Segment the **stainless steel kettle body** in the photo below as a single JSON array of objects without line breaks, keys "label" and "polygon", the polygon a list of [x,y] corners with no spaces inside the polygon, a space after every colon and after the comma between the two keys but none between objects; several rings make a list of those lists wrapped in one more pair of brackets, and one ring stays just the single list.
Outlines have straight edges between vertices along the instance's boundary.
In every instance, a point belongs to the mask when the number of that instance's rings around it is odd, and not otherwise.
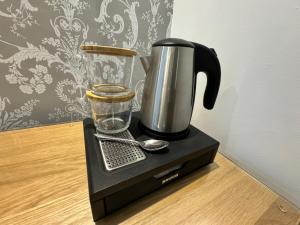
[{"label": "stainless steel kettle body", "polygon": [[142,125],[151,130],[156,132],[173,134],[185,131],[188,127],[191,119],[195,96],[196,80],[196,74],[200,71],[207,73],[207,85],[204,97],[204,106],[209,109],[212,108],[216,99],[220,82],[220,66],[214,50],[210,49],[205,46],[179,39],[168,38],[155,43],[152,46],[151,56],[141,57],[142,63],[146,72],[146,76],[142,101],[141,112],[141,121]]}]

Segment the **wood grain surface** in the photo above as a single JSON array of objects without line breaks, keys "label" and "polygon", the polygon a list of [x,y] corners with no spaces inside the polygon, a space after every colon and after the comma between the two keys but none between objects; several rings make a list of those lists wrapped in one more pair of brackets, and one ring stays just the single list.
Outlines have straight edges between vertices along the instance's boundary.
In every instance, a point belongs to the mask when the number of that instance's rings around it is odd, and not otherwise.
[{"label": "wood grain surface", "polygon": [[[0,224],[94,224],[92,219],[88,196],[84,143],[83,139],[82,124],[78,123],[49,126],[0,133]],[[172,183],[164,188],[149,195],[135,202],[98,222],[97,224],[193,224],[222,225],[233,224],[239,225],[254,224],[258,225],[275,224],[299,225],[300,220],[299,210],[257,181],[224,157],[218,154],[214,163],[207,167]]]}]

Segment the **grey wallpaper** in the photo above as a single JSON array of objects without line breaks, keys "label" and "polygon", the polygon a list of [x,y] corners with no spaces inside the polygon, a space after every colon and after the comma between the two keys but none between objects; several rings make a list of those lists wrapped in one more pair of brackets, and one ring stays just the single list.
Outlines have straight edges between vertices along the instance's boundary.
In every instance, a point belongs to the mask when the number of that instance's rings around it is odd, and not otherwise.
[{"label": "grey wallpaper", "polygon": [[[145,55],[150,53],[151,44],[157,40],[169,36],[172,14],[173,0],[55,0],[0,0],[0,130],[7,130],[19,128],[37,126],[45,124],[64,122],[79,120],[87,116],[89,107],[83,90],[87,87],[87,80],[85,70],[85,63],[80,56],[79,45],[84,44],[101,44],[136,49],[140,55]],[[134,109],[139,110],[143,85],[144,73],[139,60],[135,60],[133,77],[133,86],[136,92],[136,97],[134,103]],[[113,76],[118,72],[114,69],[106,66],[106,72]]]}]

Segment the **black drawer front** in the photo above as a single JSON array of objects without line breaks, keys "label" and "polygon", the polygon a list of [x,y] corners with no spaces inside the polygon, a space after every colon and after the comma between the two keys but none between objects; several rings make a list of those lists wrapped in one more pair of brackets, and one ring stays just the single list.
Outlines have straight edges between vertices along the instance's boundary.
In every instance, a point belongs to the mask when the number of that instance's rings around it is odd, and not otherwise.
[{"label": "black drawer front", "polygon": [[106,197],[104,201],[106,212],[105,214],[109,214],[118,209],[139,198],[148,194],[176,179],[183,176],[188,174],[195,170],[208,164],[212,162],[215,156],[217,149],[212,151],[211,151],[186,163],[178,170],[173,171],[159,178],[159,179],[152,177],[144,181],[117,192],[113,194]]}]

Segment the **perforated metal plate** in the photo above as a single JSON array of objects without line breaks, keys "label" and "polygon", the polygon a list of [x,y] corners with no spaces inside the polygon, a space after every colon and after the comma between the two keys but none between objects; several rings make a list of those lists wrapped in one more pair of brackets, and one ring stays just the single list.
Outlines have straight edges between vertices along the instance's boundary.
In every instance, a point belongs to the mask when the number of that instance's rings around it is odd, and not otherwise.
[{"label": "perforated metal plate", "polygon": [[[106,140],[104,141],[99,141],[100,146],[100,150],[104,161],[104,163],[106,170],[111,171],[140,161],[146,159],[146,157],[143,151],[138,147],[131,144],[120,143],[112,141]],[[128,130],[127,130],[123,132],[118,134],[110,135],[116,137],[135,140],[131,134]]]}]

